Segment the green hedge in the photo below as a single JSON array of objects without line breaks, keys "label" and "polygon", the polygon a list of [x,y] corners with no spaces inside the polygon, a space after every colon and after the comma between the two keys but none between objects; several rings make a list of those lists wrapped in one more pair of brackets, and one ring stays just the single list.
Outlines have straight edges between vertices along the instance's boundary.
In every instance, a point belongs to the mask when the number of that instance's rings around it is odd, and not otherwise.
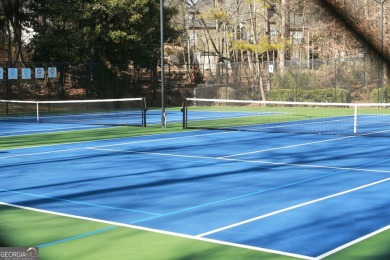
[{"label": "green hedge", "polygon": [[[383,91],[382,93],[382,89],[374,89],[371,93],[371,102],[376,103],[380,102],[378,103],[390,103],[390,86],[388,86],[383,89]],[[380,93],[379,98],[378,97],[378,92]],[[382,96],[383,94],[383,98]]]},{"label": "green hedge", "polygon": [[326,88],[328,89],[304,90],[300,89],[294,90],[296,89],[277,89],[267,92],[267,100],[272,101],[286,101],[309,102],[328,102],[347,103],[351,102],[351,94],[349,91],[342,89]]}]

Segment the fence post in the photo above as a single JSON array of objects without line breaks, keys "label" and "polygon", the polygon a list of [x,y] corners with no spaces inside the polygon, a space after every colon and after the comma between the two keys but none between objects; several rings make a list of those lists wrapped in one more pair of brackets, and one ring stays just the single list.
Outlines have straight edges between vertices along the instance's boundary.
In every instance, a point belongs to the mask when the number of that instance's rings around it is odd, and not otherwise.
[{"label": "fence post", "polygon": [[[334,72],[334,86],[335,94],[335,98],[336,100],[336,95],[337,81],[337,59],[335,59]],[[335,103],[337,101],[335,100],[334,100]]]},{"label": "fence post", "polygon": [[225,63],[226,69],[226,99],[228,99],[228,78],[229,76],[228,71],[229,67],[228,69],[228,63]]}]

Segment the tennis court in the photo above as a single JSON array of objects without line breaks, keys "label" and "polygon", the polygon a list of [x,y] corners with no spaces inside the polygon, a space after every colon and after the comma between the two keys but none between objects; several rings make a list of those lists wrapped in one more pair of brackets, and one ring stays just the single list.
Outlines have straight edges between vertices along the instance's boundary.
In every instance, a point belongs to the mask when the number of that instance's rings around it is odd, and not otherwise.
[{"label": "tennis court", "polygon": [[[2,123],[6,127],[13,124],[16,129],[8,129],[1,138],[3,143],[9,142],[9,147],[0,150],[0,200],[5,217],[11,208],[65,218],[85,223],[71,233],[68,226],[42,231],[44,239],[31,239],[43,255],[66,248],[69,252],[77,242],[78,253],[105,246],[98,243],[79,246],[91,240],[107,236],[111,243],[119,244],[129,238],[124,235],[113,238],[109,235],[123,227],[129,232],[151,232],[159,235],[158,239],[186,239],[185,246],[175,250],[175,258],[188,259],[189,244],[205,243],[223,247],[224,255],[214,255],[212,250],[199,246],[205,253],[202,257],[244,258],[273,259],[346,259],[341,253],[363,242],[388,233],[390,216],[388,191],[390,187],[390,140],[384,137],[326,134],[296,134],[274,131],[237,131],[225,130],[193,129],[181,130],[182,113],[178,110],[168,111],[168,120],[172,118],[170,130],[147,132],[157,126],[137,127],[119,127],[127,132],[105,138],[103,132],[118,131],[118,126],[92,126],[87,130],[71,129],[77,125],[60,124]],[[75,139],[60,138],[58,142],[46,140],[67,133],[71,136],[84,135],[96,131],[95,138]],[[256,117],[266,118],[283,115],[281,111],[256,112]],[[143,234],[131,234],[132,239],[141,244],[153,245],[157,242],[142,239]],[[156,109],[147,112],[148,122],[158,122],[161,115]],[[221,115],[225,119],[252,117],[252,113]],[[12,145],[16,141],[38,137],[41,142]],[[384,256],[389,254],[388,250],[378,252],[371,246],[367,254]],[[215,112],[204,112],[207,119],[215,125]],[[161,244],[145,251],[163,251]],[[138,256],[150,257],[150,252],[137,252]],[[24,134],[41,128],[41,133]],[[161,259],[173,259],[162,252]],[[11,220],[1,219],[8,222],[1,230],[6,230]],[[2,236],[2,240],[17,240]],[[46,130],[51,128],[57,128],[54,132]],[[168,245],[165,250],[174,250]],[[39,226],[43,223],[29,223]],[[245,250],[238,253],[233,250]]]}]

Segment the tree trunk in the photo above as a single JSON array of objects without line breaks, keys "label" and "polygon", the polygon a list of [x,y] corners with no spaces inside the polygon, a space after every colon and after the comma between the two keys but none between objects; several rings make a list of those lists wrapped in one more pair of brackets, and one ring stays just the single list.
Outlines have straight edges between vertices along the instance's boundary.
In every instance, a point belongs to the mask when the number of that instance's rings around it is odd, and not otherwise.
[{"label": "tree trunk", "polygon": [[[285,41],[286,34],[287,18],[287,7],[286,0],[281,0],[280,7],[281,18],[280,31],[281,41]],[[279,69],[282,73],[284,71],[285,51],[284,49],[279,49],[278,52]]]}]

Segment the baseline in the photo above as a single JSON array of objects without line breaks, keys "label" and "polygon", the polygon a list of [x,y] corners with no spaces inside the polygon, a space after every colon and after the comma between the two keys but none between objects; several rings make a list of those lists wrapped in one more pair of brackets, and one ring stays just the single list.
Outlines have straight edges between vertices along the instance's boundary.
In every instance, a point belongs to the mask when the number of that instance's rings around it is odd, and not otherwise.
[{"label": "baseline", "polygon": [[310,260],[314,260],[315,258],[305,256],[286,252],[279,251],[263,248],[250,246],[217,240],[199,237],[167,231],[134,225],[117,222],[110,221],[85,217],[69,214],[62,213],[34,208],[23,206],[2,202],[0,200],[0,205],[2,205],[31,211],[58,216],[67,217],[82,220],[95,222],[123,227],[156,233],[166,235],[178,237],[200,241],[209,242],[215,244],[233,246],[239,248],[249,249],[258,251],[287,256],[303,259]]}]

